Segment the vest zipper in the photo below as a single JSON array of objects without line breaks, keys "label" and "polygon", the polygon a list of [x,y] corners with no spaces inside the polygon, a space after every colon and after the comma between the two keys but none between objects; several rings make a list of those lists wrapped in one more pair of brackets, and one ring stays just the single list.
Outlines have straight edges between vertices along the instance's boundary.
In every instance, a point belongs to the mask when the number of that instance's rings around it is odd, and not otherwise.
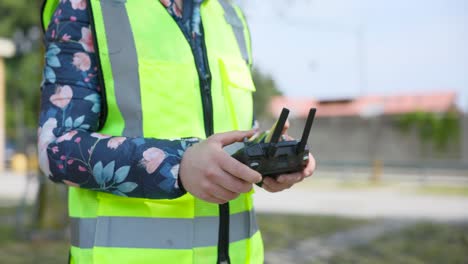
[{"label": "vest zipper", "polygon": [[[204,29],[202,19],[200,23],[202,51],[204,66],[205,64],[206,75],[203,74],[198,66],[197,56],[195,56],[195,48],[189,38],[192,37],[179,27],[180,30],[185,37],[190,47],[196,66],[197,73],[199,78],[200,91],[201,95],[203,112],[205,134],[207,138],[214,134],[213,117],[213,108],[211,92],[211,74],[207,52]],[[229,251],[229,203],[219,205],[219,218],[218,247],[218,256],[217,263],[222,264],[230,264]]]},{"label": "vest zipper", "polygon": [[[201,40],[202,42],[202,48],[204,64],[206,68],[208,74],[207,78],[202,78],[200,69],[198,71],[199,75],[202,86],[201,92],[203,103],[204,120],[205,130],[206,136],[208,137],[214,133],[213,122],[213,109],[211,93],[211,72],[209,66],[209,62],[207,52],[203,22],[201,22],[200,25],[202,36]],[[222,264],[230,264],[229,249],[229,203],[219,205],[219,222],[218,245],[218,258],[217,263]],[[192,53],[194,48],[191,44],[192,48]]]},{"label": "vest zipper", "polygon": [[219,209],[220,217],[219,223],[218,246],[218,258],[217,263],[222,264],[230,264],[229,249],[229,218],[230,214],[229,209],[229,203],[219,205]]},{"label": "vest zipper", "polygon": [[213,121],[213,108],[211,92],[211,72],[209,67],[209,63],[207,55],[206,42],[205,44],[203,25],[201,21],[200,24],[202,35],[201,41],[202,41],[203,62],[206,69],[206,73],[204,76],[203,74],[198,66],[197,57],[195,54],[195,48],[189,40],[190,36],[188,35],[182,30],[181,31],[185,36],[190,47],[193,55],[196,66],[197,72],[199,79],[199,83],[202,102],[203,113],[204,119],[204,126],[206,138],[214,134]]},{"label": "vest zipper", "polygon": [[[204,119],[205,133],[207,137],[211,136],[214,132],[213,123],[213,108],[211,92],[211,72],[209,66],[209,62],[207,54],[207,50],[204,35],[204,31],[203,26],[201,21],[200,23],[201,30],[202,36],[201,40],[202,42],[202,48],[204,64],[206,69],[207,74],[205,78],[201,77],[200,78],[202,82],[202,87],[201,94],[203,98],[203,105]],[[198,70],[200,76],[203,74]]]}]

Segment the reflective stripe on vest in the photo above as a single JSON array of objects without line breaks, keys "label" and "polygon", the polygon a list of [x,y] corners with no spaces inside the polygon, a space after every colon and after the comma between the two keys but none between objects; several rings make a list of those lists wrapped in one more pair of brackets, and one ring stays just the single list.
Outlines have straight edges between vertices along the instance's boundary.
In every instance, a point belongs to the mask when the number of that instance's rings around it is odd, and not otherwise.
[{"label": "reflective stripe on vest", "polygon": [[[133,217],[100,217],[98,218],[71,218],[71,245],[84,249],[96,247],[152,248],[169,249],[190,249],[196,247],[201,247],[216,246],[218,241],[218,232],[219,217],[198,217],[190,219],[178,218],[155,218]],[[258,230],[255,217],[255,213],[251,211],[248,211],[230,215],[230,233],[229,235],[231,243],[252,237]],[[112,230],[112,233],[107,233],[108,230]]]},{"label": "reflective stripe on vest", "polygon": [[223,8],[225,13],[224,14],[226,21],[231,25],[239,47],[241,53],[243,57],[247,64],[250,64],[249,53],[247,48],[247,44],[246,39],[244,33],[244,26],[242,21],[235,9],[232,5],[228,0],[219,0],[219,2]]},{"label": "reflective stripe on vest", "polygon": [[[113,0],[102,0],[101,5],[106,33],[109,54],[114,82],[114,88],[116,100],[125,121],[125,126],[122,135],[128,137],[139,137],[143,136],[142,110],[141,103],[140,84],[138,70],[138,59],[132,31],[124,1],[120,2]],[[131,87],[137,89],[128,89]]]}]

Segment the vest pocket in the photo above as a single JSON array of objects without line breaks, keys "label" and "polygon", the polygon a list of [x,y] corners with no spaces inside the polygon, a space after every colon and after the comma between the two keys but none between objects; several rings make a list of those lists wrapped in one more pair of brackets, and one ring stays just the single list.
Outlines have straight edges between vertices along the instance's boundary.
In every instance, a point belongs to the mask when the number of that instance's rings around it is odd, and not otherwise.
[{"label": "vest pocket", "polygon": [[250,129],[252,125],[253,102],[252,97],[252,93],[255,92],[255,88],[250,71],[245,61],[240,58],[234,59],[231,58],[227,59],[219,59],[220,71],[225,102],[229,108],[230,114],[234,129]]}]

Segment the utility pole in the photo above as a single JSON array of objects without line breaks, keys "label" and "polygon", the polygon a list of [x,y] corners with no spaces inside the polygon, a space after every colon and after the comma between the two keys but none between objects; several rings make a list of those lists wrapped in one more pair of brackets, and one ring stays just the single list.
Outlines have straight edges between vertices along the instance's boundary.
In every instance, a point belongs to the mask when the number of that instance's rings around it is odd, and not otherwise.
[{"label": "utility pole", "polygon": [[[466,111],[462,111],[462,126],[461,131],[462,149],[462,163],[467,164],[468,166],[468,107],[464,110]],[[466,103],[468,104],[468,100]]]},{"label": "utility pole", "polygon": [[359,88],[359,95],[361,96],[365,95],[368,91],[367,86],[368,82],[367,77],[367,62],[366,39],[366,34],[364,25],[360,24],[357,28],[355,33],[356,35],[356,46],[357,64]]},{"label": "utility pole", "polygon": [[8,58],[13,56],[15,52],[15,48],[14,43],[7,39],[0,38],[0,172],[3,172],[5,168],[5,108],[5,98],[6,74],[5,67],[4,58]]}]

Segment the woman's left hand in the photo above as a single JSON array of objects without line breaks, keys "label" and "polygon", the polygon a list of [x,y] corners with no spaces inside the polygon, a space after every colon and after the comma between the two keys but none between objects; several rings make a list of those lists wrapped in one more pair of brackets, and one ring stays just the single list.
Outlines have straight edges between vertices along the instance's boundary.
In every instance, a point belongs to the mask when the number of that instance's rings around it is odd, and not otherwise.
[{"label": "woman's left hand", "polygon": [[291,188],[293,185],[302,181],[306,178],[311,176],[315,170],[316,164],[315,160],[312,154],[309,154],[309,160],[307,165],[303,171],[294,173],[287,174],[283,174],[279,175],[276,179],[269,177],[264,178],[262,187],[266,190],[270,192],[278,192],[287,189]]}]

